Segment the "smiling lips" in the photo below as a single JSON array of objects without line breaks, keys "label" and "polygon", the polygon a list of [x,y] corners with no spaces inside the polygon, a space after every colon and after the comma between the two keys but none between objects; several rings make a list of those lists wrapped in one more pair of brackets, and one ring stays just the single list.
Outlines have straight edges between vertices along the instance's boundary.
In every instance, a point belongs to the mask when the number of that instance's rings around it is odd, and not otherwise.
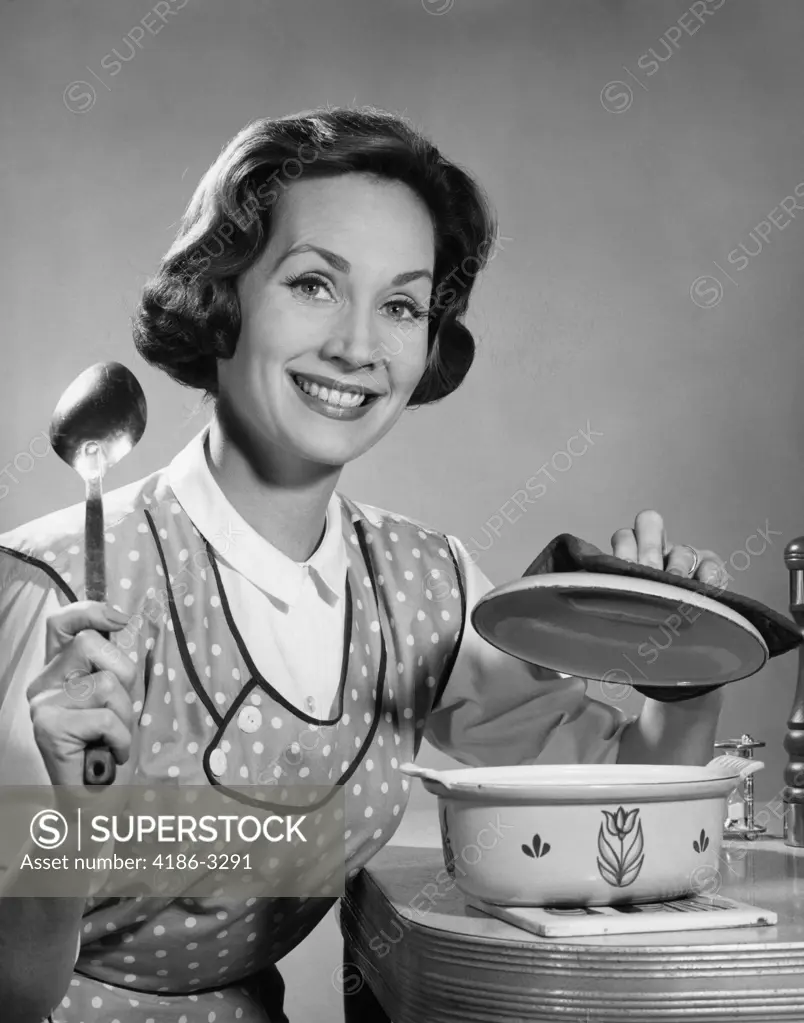
[{"label": "smiling lips", "polygon": [[351,409],[367,405],[374,401],[380,395],[360,387],[341,386],[332,381],[327,384],[323,383],[323,378],[317,378],[300,374],[292,374],[293,379],[298,388],[308,395],[319,400],[336,409]]}]

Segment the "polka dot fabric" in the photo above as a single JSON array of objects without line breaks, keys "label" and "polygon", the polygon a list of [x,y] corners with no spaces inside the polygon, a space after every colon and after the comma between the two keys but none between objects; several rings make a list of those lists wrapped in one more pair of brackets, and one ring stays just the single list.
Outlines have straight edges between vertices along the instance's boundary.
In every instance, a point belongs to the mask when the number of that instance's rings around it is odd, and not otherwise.
[{"label": "polka dot fabric", "polygon": [[[347,874],[352,877],[396,831],[408,799],[410,784],[398,766],[416,755],[428,714],[454,659],[464,615],[457,571],[445,537],[398,516],[341,499],[352,613],[347,666],[332,707],[320,720],[289,705],[256,670],[238,632],[207,545],[175,499],[163,472],[107,497],[107,571],[110,602],[134,617],[115,640],[139,668],[134,707],[139,723],[134,784],[243,786],[271,784],[344,785]],[[248,990],[259,971],[283,958],[317,925],[334,902],[334,898],[233,899],[217,898],[95,899],[87,902],[76,971],[68,993],[52,1015],[54,1023],[104,1021],[169,1023],[265,1023],[270,1017]],[[77,594],[83,594],[83,518],[72,510],[33,523],[33,533],[13,533],[14,545],[51,569]],[[309,849],[311,870],[323,850]],[[385,672],[379,672],[384,640]]]}]

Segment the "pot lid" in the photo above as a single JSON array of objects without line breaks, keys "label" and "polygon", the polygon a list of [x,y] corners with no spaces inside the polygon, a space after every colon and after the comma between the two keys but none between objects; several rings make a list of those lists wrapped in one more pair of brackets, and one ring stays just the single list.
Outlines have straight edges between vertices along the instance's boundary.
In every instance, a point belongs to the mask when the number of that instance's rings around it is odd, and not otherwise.
[{"label": "pot lid", "polygon": [[752,675],[763,667],[769,656],[767,645],[755,627],[736,611],[706,596],[667,584],[628,576],[581,572],[532,575],[493,589],[476,604],[470,616],[474,628],[487,642],[517,658],[567,675],[641,687],[713,685],[727,683]]}]

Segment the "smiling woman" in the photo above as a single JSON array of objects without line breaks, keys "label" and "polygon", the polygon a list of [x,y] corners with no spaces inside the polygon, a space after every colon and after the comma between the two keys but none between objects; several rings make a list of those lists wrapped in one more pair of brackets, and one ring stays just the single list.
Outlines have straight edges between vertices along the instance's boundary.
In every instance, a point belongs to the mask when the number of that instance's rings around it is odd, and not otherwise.
[{"label": "smiling woman", "polygon": [[[403,412],[426,369],[428,354],[428,303],[432,281],[433,231],[426,207],[402,184],[378,180],[364,173],[298,182],[283,200],[274,217],[270,239],[259,261],[241,277],[237,287],[242,321],[233,358],[219,362],[217,399],[244,422],[254,450],[275,465],[277,447],[313,463],[340,466],[363,453],[387,432]],[[299,244],[299,239],[319,238],[321,245]],[[396,237],[396,245],[388,246],[387,238]]]},{"label": "smiling woman", "polygon": [[[238,338],[241,311],[237,299],[237,279],[261,261],[263,273],[294,255],[314,254],[325,271],[311,277],[336,291],[333,274],[348,277],[352,265],[345,252],[324,251],[323,237],[338,230],[336,223],[318,224],[321,207],[327,200],[327,183],[337,189],[328,197],[351,200],[351,216],[340,219],[351,226],[357,244],[359,227],[377,237],[379,225],[368,218],[390,196],[384,215],[386,232],[381,265],[374,279],[390,289],[416,284],[416,293],[401,291],[412,319],[426,312],[428,369],[412,396],[412,404],[424,404],[446,396],[459,385],[471,365],[474,348],[471,335],[459,321],[466,312],[475,276],[482,270],[496,236],[493,216],[478,184],[401,119],[378,111],[335,110],[254,122],[232,140],[202,180],[188,208],[176,240],[152,283],[146,288],[135,326],[135,340],[144,357],[164,367],[179,382],[217,394],[217,359],[231,357]],[[283,210],[284,200],[306,183],[309,199],[318,208],[306,210],[307,224]],[[400,266],[408,254],[424,263],[401,268],[399,281],[380,276],[392,261]],[[281,242],[271,237],[269,261],[262,258],[279,218],[286,232]],[[367,218],[355,221],[353,208],[364,193]],[[310,287],[310,279],[299,280],[302,270],[313,267],[310,260],[297,267],[295,286]],[[303,232],[314,224],[319,228],[316,246]],[[475,266],[470,274],[454,274],[470,260]],[[365,187],[371,177],[377,193],[373,201]],[[360,185],[342,180],[345,175],[362,175]],[[366,266],[367,254],[356,253],[356,263]],[[402,218],[413,213],[410,229]]]},{"label": "smiling woman", "polygon": [[[633,719],[585,695],[585,682],[523,663],[483,642],[468,613],[493,586],[455,537],[393,513],[353,501],[335,489],[343,466],[376,445],[407,408],[443,399],[458,387],[473,363],[474,341],[463,320],[475,279],[496,240],[493,218],[477,183],[401,119],[381,112],[336,109],[252,123],[224,149],[194,194],[174,243],[145,289],[133,323],[139,353],[184,385],[204,390],[216,404],[212,422],[165,468],[106,497],[108,607],[78,599],[84,588],[82,508],[56,512],[0,539],[0,783],[80,784],[87,744],[107,744],[120,764],[115,784],[211,786],[251,809],[243,786],[310,785],[311,812],[343,793],[342,833],[327,844],[295,849],[293,898],[201,897],[185,878],[159,899],[0,899],[0,999],[24,1019],[50,1014],[53,1023],[168,1018],[200,1023],[219,1018],[265,1023],[285,1020],[279,961],[311,932],[334,902],[333,888],[321,886],[320,867],[336,856],[352,878],[395,833],[408,800],[409,782],[399,765],[414,759],[424,739],[470,765],[529,764],[543,756],[587,763],[616,762]],[[629,756],[709,757],[711,715],[697,731],[684,715],[681,753],[655,710],[647,737],[630,729]],[[662,519],[644,512],[633,530],[618,531],[614,553],[646,563],[665,554]],[[79,707],[66,681],[82,671],[94,681]],[[697,551],[667,547],[668,565],[688,571]],[[14,895],[16,876],[0,864],[0,895]],[[117,647],[101,640],[103,632],[119,635]],[[375,1005],[360,1018],[382,1019]]]}]

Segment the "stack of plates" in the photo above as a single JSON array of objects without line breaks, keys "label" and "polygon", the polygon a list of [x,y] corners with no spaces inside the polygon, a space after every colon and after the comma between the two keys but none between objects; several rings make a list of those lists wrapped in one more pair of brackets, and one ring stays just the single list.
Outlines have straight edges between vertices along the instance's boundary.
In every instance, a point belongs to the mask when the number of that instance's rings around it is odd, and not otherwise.
[{"label": "stack of plates", "polygon": [[519,1023],[533,1021],[583,1023],[638,1021],[729,1023],[769,1023],[776,1020],[804,1020],[804,884],[784,876],[795,864],[804,879],[804,862],[784,855],[781,841],[772,841],[750,848],[749,882],[742,886],[725,884],[718,895],[770,907],[741,919],[778,919],[777,926],[738,926],[728,929],[545,938],[467,906],[445,875],[440,850],[387,846],[352,883],[341,907],[341,924],[351,960],[357,964],[394,1023]]}]

